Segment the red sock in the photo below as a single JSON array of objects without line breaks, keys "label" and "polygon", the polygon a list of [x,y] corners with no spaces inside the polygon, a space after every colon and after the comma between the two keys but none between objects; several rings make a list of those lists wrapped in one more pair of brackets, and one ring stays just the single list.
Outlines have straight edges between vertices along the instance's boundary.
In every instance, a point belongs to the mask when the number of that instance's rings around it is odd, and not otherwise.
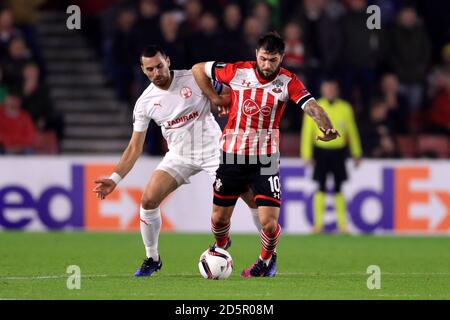
[{"label": "red sock", "polygon": [[261,229],[260,235],[262,247],[261,248],[261,258],[265,260],[270,259],[275,249],[278,242],[279,237],[281,233],[281,227],[278,223],[276,230],[273,234],[267,234],[262,230]]},{"label": "red sock", "polygon": [[216,245],[221,248],[225,247],[228,241],[229,235],[230,223],[224,226],[219,226],[213,223],[212,219],[211,221],[211,229],[215,237],[216,241]]}]

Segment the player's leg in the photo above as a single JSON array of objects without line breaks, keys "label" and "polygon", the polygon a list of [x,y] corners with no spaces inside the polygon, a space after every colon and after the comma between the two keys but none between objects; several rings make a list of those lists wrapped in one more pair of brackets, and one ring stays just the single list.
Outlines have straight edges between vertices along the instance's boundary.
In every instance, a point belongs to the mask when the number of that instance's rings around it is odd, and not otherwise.
[{"label": "player's leg", "polygon": [[176,179],[166,172],[161,170],[155,170],[155,171],[144,190],[141,201],[140,214],[140,230],[146,253],[146,258],[140,268],[136,271],[135,276],[149,276],[154,272],[160,269],[162,265],[162,262],[158,250],[158,242],[162,221],[159,207],[162,201],[172,192],[177,189],[179,184],[177,183]]},{"label": "player's leg", "polygon": [[215,238],[215,246],[220,248],[227,249],[231,246],[231,241],[229,236],[230,224],[231,217],[234,209],[234,205],[225,207],[220,206],[213,204],[213,210],[211,218],[211,230]]},{"label": "player's leg", "polygon": [[340,233],[347,233],[347,211],[345,198],[342,192],[342,186],[343,182],[347,179],[347,173],[345,165],[346,155],[345,150],[343,149],[341,150],[336,150],[333,163],[334,187],[335,202],[335,206],[337,225],[338,229]]},{"label": "player's leg", "polygon": [[245,171],[242,165],[221,163],[216,172],[216,178],[213,187],[214,191],[213,206],[213,210],[211,220],[211,229],[214,235],[216,242],[216,246],[227,249],[231,244],[229,235],[230,223],[233,210],[236,203],[241,194],[245,192],[248,188],[248,183]]},{"label": "player's leg", "polygon": [[178,156],[167,153],[162,162],[158,165],[144,190],[141,201],[140,216],[140,229],[146,252],[146,258],[141,267],[135,274],[137,276],[150,276],[152,273],[161,268],[162,262],[158,250],[158,243],[162,220],[159,206],[164,199],[181,185],[189,182],[189,177],[195,173],[195,169],[190,164],[186,163]]},{"label": "player's leg", "polygon": [[341,191],[341,186],[342,182],[341,181],[337,181],[336,183],[335,181],[335,204],[337,219],[337,224],[339,232],[344,233],[348,232],[347,231],[347,214],[346,201],[344,196],[342,192]]},{"label": "player's leg", "polygon": [[268,267],[264,275],[265,276],[273,277],[276,273],[276,261],[277,257],[276,248],[281,232],[281,227],[278,223],[278,220],[280,211],[279,207],[273,206],[261,206],[257,209],[259,209],[261,220],[262,229],[260,233],[261,245],[260,258]]},{"label": "player's leg", "polygon": [[318,182],[319,186],[318,190],[314,193],[313,200],[314,231],[316,233],[320,233],[323,228],[323,217],[325,212],[326,198],[326,183],[328,168],[329,166],[326,154],[326,151],[316,147],[314,150],[314,166],[313,179]]},{"label": "player's leg", "polygon": [[141,229],[146,249],[147,256],[157,260],[159,258],[158,251],[158,238],[161,225],[160,204],[170,193],[177,189],[178,185],[177,181],[172,176],[166,172],[161,170],[156,170],[152,176],[142,195],[140,215],[141,223]]},{"label": "player's leg", "polygon": [[278,223],[279,212],[279,208],[270,206],[261,206],[258,208],[261,220],[262,229],[260,233],[261,247],[260,254],[255,264],[242,271],[241,276],[246,277],[257,277],[261,276],[268,277],[272,277],[276,275],[276,262],[277,256],[276,251],[276,247],[278,243],[281,232],[281,227]]},{"label": "player's leg", "polygon": [[241,276],[246,277],[255,277],[259,276],[272,277],[276,275],[276,248],[281,232],[281,228],[278,222],[281,202],[280,183],[278,169],[276,173],[264,175],[258,172],[254,176],[251,183],[251,187],[255,195],[255,201],[258,207],[260,221],[262,228],[260,232],[261,245],[261,249],[259,257],[256,263],[241,272]]},{"label": "player's leg", "polygon": [[[258,208],[255,202],[253,193],[249,187],[247,191],[241,194],[240,197],[248,206],[252,216],[253,221],[258,231],[262,230],[261,229],[261,225],[259,221]],[[205,171],[212,179],[214,182],[216,178],[216,172],[219,166],[220,160],[220,152],[214,154],[203,162],[201,169]]]},{"label": "player's leg", "polygon": [[319,185],[319,189],[315,193],[313,197],[313,204],[314,226],[314,232],[319,233],[323,230],[323,218],[325,210],[326,200],[326,174],[317,179]]}]

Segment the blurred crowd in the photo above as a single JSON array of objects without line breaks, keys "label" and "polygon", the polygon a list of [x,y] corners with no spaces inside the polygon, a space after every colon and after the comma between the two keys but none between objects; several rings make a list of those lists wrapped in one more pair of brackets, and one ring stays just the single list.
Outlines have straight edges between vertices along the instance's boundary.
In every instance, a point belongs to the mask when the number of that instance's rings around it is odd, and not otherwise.
[{"label": "blurred crowd", "polygon": [[36,35],[37,9],[44,1],[43,0],[15,1],[3,1],[0,7],[0,153],[13,154],[30,154],[34,153],[43,137],[50,133],[56,139],[63,137],[63,117],[54,110],[44,79],[43,68],[44,64],[42,60]]},{"label": "blurred crowd", "polygon": [[[215,60],[230,62],[255,59],[255,46],[258,39],[265,32],[275,30],[283,36],[286,43],[284,66],[297,74],[312,94],[319,99],[321,82],[331,78],[338,82],[340,97],[350,103],[354,110],[361,136],[365,156],[390,158],[421,155],[404,151],[422,135],[432,135],[449,144],[450,128],[450,22],[448,16],[448,5],[443,1],[361,0],[267,0],[263,1],[227,0],[208,1],[196,0],[79,0],[70,2],[80,5],[83,13],[83,30],[103,62],[105,73],[120,99],[132,108],[138,96],[149,83],[139,68],[139,54],[146,44],[155,43],[161,45],[170,56],[172,69],[187,69],[197,62]],[[14,19],[9,10],[2,10],[0,25],[1,88],[0,93],[0,127],[4,117],[11,117],[11,104],[21,106],[15,108],[29,113],[36,130],[60,130],[61,124],[53,110],[44,85],[32,78],[39,78],[39,53],[33,50],[35,41],[27,39],[27,34]],[[288,107],[280,124],[282,132],[290,134],[300,133],[302,112],[293,105]],[[381,8],[381,29],[370,30],[366,25],[369,15],[365,9],[373,3]],[[159,130],[153,123],[151,129],[150,153],[157,154],[162,152]],[[30,92],[39,97],[30,99]]]},{"label": "blurred crowd", "polygon": [[[120,99],[126,102],[131,106],[148,83],[141,73],[138,64],[140,51],[148,43],[158,43],[167,51],[174,69],[187,68],[200,61],[216,60],[233,62],[239,60],[255,60],[254,48],[259,37],[267,31],[277,30],[284,38],[287,46],[284,66],[297,74],[314,96],[320,97],[320,86],[324,79],[334,78],[340,85],[340,97],[350,102],[355,111],[362,137],[365,157],[402,157],[401,140],[397,136],[414,138],[423,133],[437,134],[447,139],[450,133],[450,23],[444,18],[439,20],[439,7],[435,8],[434,19],[425,20],[419,10],[429,11],[434,8],[422,8],[419,3],[402,1],[330,0],[276,1],[203,1],[199,0],[171,1],[146,0],[136,1],[115,1],[99,13],[97,22],[101,31],[97,36],[98,49],[104,59],[105,67]],[[281,123],[281,131],[294,133],[300,131],[302,113],[291,105]],[[381,29],[371,30],[365,26],[368,18],[366,7],[376,3],[381,9]],[[440,37],[433,31],[440,28]],[[431,27],[425,23],[431,20]]]}]

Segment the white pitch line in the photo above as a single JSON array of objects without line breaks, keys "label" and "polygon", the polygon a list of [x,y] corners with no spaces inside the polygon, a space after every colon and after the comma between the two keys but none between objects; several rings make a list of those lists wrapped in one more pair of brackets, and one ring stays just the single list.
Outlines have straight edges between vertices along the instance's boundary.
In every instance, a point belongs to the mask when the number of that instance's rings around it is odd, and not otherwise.
[{"label": "white pitch line", "polygon": [[[359,276],[366,276],[369,274],[367,273],[362,272],[346,273],[313,273],[296,273],[286,272],[284,273],[277,273],[277,275],[284,275],[288,276],[292,275],[309,276],[354,276],[352,275]],[[397,276],[398,275],[409,275],[416,276],[414,275],[429,276],[437,276],[446,275],[450,276],[450,273],[420,273],[416,272],[410,273],[404,273],[398,272],[400,273],[390,272],[381,272],[381,275]]]},{"label": "white pitch line", "polygon": [[[72,275],[66,274],[68,275],[58,275],[38,276],[14,276],[0,277],[0,280],[37,280],[56,279],[67,278]],[[83,275],[79,276],[82,278],[86,278],[93,277],[91,278],[100,277],[106,277],[109,275]]]},{"label": "white pitch line", "polygon": [[[297,276],[316,277],[325,276],[329,277],[340,276],[367,276],[367,273],[362,272],[348,273],[318,273],[286,272],[281,272],[276,274],[279,276]],[[65,275],[54,275],[32,276],[9,276],[1,277],[0,275],[0,280],[37,280],[60,279],[66,279],[71,275],[67,274]],[[402,273],[382,272],[381,275],[396,276],[450,276],[450,273],[439,272],[435,273],[421,273],[417,272],[407,273]],[[81,275],[81,278],[99,278],[110,277],[115,278],[119,277],[124,278],[136,278],[131,274],[117,274],[113,275],[101,274],[96,275]],[[160,276],[200,276],[196,273],[164,273]]]},{"label": "white pitch line", "polygon": [[[362,292],[357,292],[352,290],[350,291],[326,291],[322,293],[298,293],[291,295],[291,298],[287,297],[282,300],[298,299],[300,297],[314,299],[318,298],[321,299],[335,299],[339,295],[344,295],[350,293],[354,295],[359,295],[359,298],[367,298],[372,299],[375,297],[415,298],[424,297],[424,298],[439,297],[450,297],[450,292],[423,294],[391,294],[387,293],[383,294],[378,294],[366,291]],[[112,293],[91,294],[87,293],[84,295],[77,294],[81,299],[84,297],[91,298],[96,297],[103,298],[108,297],[113,298],[136,297],[144,298],[147,297],[173,297],[174,295],[181,296],[192,297],[188,294],[172,293],[164,293],[160,292],[158,293],[120,293],[116,294]],[[278,295],[269,293],[246,293],[248,294],[240,293],[196,293],[197,297],[241,297],[273,297]],[[6,300],[27,299],[26,295],[19,298],[4,298],[0,297],[0,300]],[[342,298],[342,300],[351,300],[355,298]],[[33,299],[34,295],[30,297]]]}]

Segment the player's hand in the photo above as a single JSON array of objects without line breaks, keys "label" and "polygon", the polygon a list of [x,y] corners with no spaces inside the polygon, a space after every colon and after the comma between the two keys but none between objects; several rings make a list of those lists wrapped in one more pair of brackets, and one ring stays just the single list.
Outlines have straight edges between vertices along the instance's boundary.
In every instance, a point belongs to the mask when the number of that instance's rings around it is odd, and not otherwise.
[{"label": "player's hand", "polygon": [[323,135],[317,137],[317,140],[326,141],[330,141],[335,139],[340,136],[339,132],[336,129],[332,128],[327,129],[320,127],[319,129],[322,131]]},{"label": "player's hand", "polygon": [[222,117],[226,117],[228,116],[230,112],[230,108],[227,106],[228,107],[224,107],[218,106],[218,112],[219,110],[218,116],[222,118]]},{"label": "player's hand", "polygon": [[218,108],[219,113],[219,117],[227,117],[230,111],[230,107],[231,99],[229,94],[225,94],[227,95],[222,95],[218,96],[212,101]]},{"label": "player's hand", "polygon": [[101,179],[95,180],[96,185],[93,191],[97,194],[97,198],[101,199],[102,200],[115,189],[116,185],[116,183],[112,180],[108,178],[104,179]]},{"label": "player's hand", "polygon": [[353,158],[353,160],[355,168],[358,168],[361,164],[361,158]]}]

